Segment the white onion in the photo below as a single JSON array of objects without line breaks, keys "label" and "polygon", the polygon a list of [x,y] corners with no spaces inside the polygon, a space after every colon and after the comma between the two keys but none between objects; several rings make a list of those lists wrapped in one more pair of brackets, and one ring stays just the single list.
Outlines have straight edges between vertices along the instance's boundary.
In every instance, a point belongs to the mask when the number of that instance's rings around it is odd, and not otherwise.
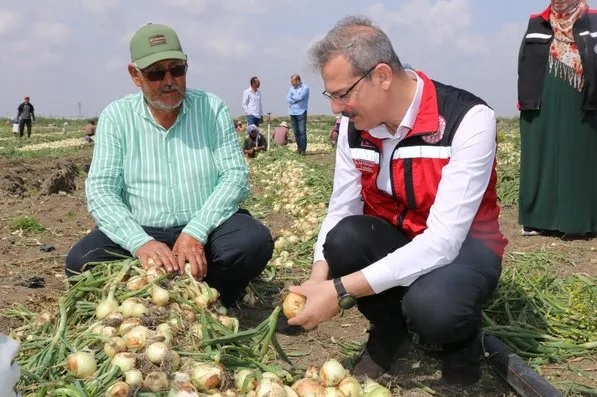
[{"label": "white onion", "polygon": [[339,390],[343,392],[346,397],[360,397],[364,394],[361,386],[358,380],[352,376],[348,375],[340,382],[337,387]]},{"label": "white onion", "polygon": [[[147,269],[146,273],[146,277],[148,281],[148,282],[152,282],[158,278],[166,274],[167,272],[165,268],[152,266]],[[152,261],[151,259],[150,257],[150,261]]]},{"label": "white onion", "polygon": [[143,382],[143,374],[140,370],[136,369],[132,369],[125,372],[124,373],[125,381],[128,385],[136,387],[140,386]]},{"label": "white onion", "polygon": [[100,335],[110,337],[110,338],[115,336],[117,335],[117,331],[116,328],[109,326],[104,326],[101,330]]},{"label": "white onion", "polygon": [[149,336],[149,330],[144,326],[140,325],[132,328],[125,334],[123,338],[128,349],[135,350],[141,349],[146,346],[147,340]]},{"label": "white onion", "polygon": [[118,332],[121,336],[125,334],[131,329],[141,324],[140,318],[136,317],[126,317],[122,322],[119,327]]},{"label": "white onion", "polygon": [[236,389],[237,389],[244,393],[248,391],[256,389],[257,383],[255,373],[250,369],[239,369],[234,375],[234,382]]},{"label": "white onion", "polygon": [[132,276],[127,282],[126,285],[128,290],[131,291],[137,291],[144,287],[144,286],[148,284],[148,281],[146,277],[141,275],[134,275],[136,276]]},{"label": "white onion", "polygon": [[104,325],[114,327],[119,327],[123,321],[124,317],[122,314],[117,311],[113,311],[113,312],[104,317],[102,321]]},{"label": "white onion", "polygon": [[126,344],[125,344],[123,339],[119,337],[113,337],[110,341],[104,344],[104,351],[106,355],[110,358],[114,357],[117,353],[126,351]]},{"label": "white onion", "polygon": [[257,387],[256,393],[257,397],[286,397],[286,392],[283,386],[270,378],[263,378],[259,383]]},{"label": "white onion", "polygon": [[239,320],[236,318],[222,315],[218,315],[220,316],[217,316],[218,321],[226,328],[231,329],[234,333],[238,332],[239,324]]},{"label": "white onion", "polygon": [[322,366],[320,370],[319,379],[322,384],[327,387],[333,387],[339,384],[342,379],[348,374],[347,370],[335,359],[328,359]]},{"label": "white onion", "polygon": [[87,352],[80,351],[72,354],[68,356],[67,361],[67,368],[70,373],[76,378],[81,379],[90,377],[97,369],[97,364],[93,355]]},{"label": "white onion", "polygon": [[174,372],[172,377],[174,382],[190,382],[191,380],[190,375],[186,372]]},{"label": "white onion", "polygon": [[323,393],[325,389],[317,380],[310,378],[303,378],[298,380],[292,385],[292,389],[301,397],[320,397]]},{"label": "white onion", "polygon": [[101,320],[107,316],[111,313],[117,310],[119,306],[118,302],[112,297],[108,297],[107,299],[99,303],[96,307],[95,314],[97,318]]},{"label": "white onion", "polygon": [[168,389],[169,384],[167,376],[164,372],[159,371],[155,371],[148,374],[145,378],[143,383],[143,387],[148,390],[155,392]]},{"label": "white onion", "polygon": [[363,397],[392,397],[391,391],[378,383],[370,379],[367,379],[363,387]]},{"label": "white onion", "polygon": [[111,361],[112,366],[116,366],[120,368],[122,372],[126,372],[134,368],[136,363],[136,356],[134,353],[126,352],[120,352],[113,357]]},{"label": "white onion", "polygon": [[167,397],[199,397],[199,394],[197,390],[190,382],[178,381],[173,381],[171,389]]},{"label": "white onion", "polygon": [[163,288],[156,284],[155,283],[152,287],[152,293],[151,300],[156,306],[163,307],[167,305],[168,305],[170,299],[170,295],[169,291]]},{"label": "white onion", "polygon": [[196,388],[200,391],[206,391],[217,388],[221,384],[223,372],[221,367],[213,365],[203,363],[199,363],[194,365],[191,371],[191,381]]},{"label": "white onion", "polygon": [[162,342],[157,342],[150,344],[147,348],[145,352],[146,358],[151,362],[155,364],[161,364],[169,350],[167,345]]},{"label": "white onion", "polygon": [[147,307],[144,305],[142,300],[138,298],[133,297],[129,298],[122,302],[118,309],[125,317],[140,317],[147,313]]},{"label": "white onion", "polygon": [[124,382],[120,381],[117,381],[106,390],[105,396],[108,397],[126,397],[128,396],[130,392],[130,388],[128,384]]}]

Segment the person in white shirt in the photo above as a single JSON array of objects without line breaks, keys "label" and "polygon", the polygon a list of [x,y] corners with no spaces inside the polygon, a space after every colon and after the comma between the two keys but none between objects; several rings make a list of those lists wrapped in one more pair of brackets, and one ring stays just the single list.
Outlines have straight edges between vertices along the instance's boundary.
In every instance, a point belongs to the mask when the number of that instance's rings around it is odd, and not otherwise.
[{"label": "person in white shirt", "polygon": [[345,17],[309,50],[314,64],[320,70],[332,111],[343,115],[338,138],[333,193],[315,245],[312,271],[308,281],[289,289],[308,298],[305,309],[287,323],[311,329],[353,305],[370,321],[369,339],[353,371],[355,375],[376,378],[391,369],[393,362],[410,350],[409,328],[431,343],[442,345],[442,378],[445,383],[465,385],[475,383],[480,377],[480,348],[481,308],[497,285],[501,271],[501,262],[506,241],[499,230],[495,164],[496,122],[493,110],[481,99],[466,91],[431,80],[424,73],[404,69],[387,36],[366,17]]},{"label": "person in white shirt", "polygon": [[263,120],[263,111],[261,98],[261,94],[259,90],[260,86],[260,81],[257,76],[250,77],[250,87],[243,91],[242,105],[247,117],[246,125],[254,125],[258,127]]}]

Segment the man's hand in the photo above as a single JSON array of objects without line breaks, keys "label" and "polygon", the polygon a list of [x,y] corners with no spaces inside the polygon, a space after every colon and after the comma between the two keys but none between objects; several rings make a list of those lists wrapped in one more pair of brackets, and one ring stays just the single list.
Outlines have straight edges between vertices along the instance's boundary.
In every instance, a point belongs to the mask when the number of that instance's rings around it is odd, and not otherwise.
[{"label": "man's hand", "polygon": [[192,275],[198,279],[202,279],[207,275],[208,267],[203,244],[193,237],[183,232],[180,235],[176,241],[173,248],[173,252],[176,257],[180,275],[184,272],[185,263],[189,263]]},{"label": "man's hand", "polygon": [[319,324],[332,318],[339,312],[337,293],[331,280],[313,280],[309,279],[300,286],[293,286],[289,288],[290,291],[307,297],[307,301],[304,309],[296,316],[288,321],[288,325],[299,325],[306,329],[311,329],[315,327]]},{"label": "man's hand", "polygon": [[155,240],[151,240],[143,245],[137,250],[136,255],[140,260],[140,264],[144,269],[148,269],[150,265],[149,260],[151,259],[156,267],[164,267],[168,272],[179,271],[178,266],[173,253],[167,245],[161,242]]}]

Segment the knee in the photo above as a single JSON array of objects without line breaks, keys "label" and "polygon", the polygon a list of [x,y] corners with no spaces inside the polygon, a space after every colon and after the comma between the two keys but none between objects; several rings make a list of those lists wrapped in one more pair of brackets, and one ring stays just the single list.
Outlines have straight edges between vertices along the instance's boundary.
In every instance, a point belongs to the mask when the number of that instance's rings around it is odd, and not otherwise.
[{"label": "knee", "polygon": [[345,255],[348,251],[359,250],[358,246],[361,240],[359,230],[361,230],[362,216],[356,215],[346,217],[339,221],[328,233],[325,240],[324,246],[325,256],[335,257],[339,254]]},{"label": "knee", "polygon": [[478,316],[461,305],[458,305],[450,300],[427,291],[427,294],[418,294],[418,296],[405,296],[402,303],[403,312],[408,323],[414,330],[426,339],[432,342],[442,344],[455,342],[470,334]]},{"label": "knee", "polygon": [[82,269],[86,262],[85,262],[83,257],[84,255],[79,242],[73,246],[68,253],[66,258],[65,265],[65,271],[67,276],[70,277],[80,273]]},{"label": "knee", "polygon": [[272,258],[274,247],[274,242],[271,234],[268,228],[254,218],[249,227],[244,230],[245,237],[240,248],[241,254],[242,256],[250,261],[257,267],[264,268],[268,261]]}]

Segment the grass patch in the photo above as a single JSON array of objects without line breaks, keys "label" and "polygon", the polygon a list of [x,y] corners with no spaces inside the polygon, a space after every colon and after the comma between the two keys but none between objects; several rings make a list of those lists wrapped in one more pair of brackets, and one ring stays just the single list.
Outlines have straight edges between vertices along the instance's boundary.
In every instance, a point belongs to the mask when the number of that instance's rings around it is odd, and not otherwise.
[{"label": "grass patch", "polygon": [[36,218],[27,216],[20,216],[13,219],[10,224],[9,227],[11,231],[15,231],[20,230],[28,232],[38,233],[43,232],[45,228]]}]

